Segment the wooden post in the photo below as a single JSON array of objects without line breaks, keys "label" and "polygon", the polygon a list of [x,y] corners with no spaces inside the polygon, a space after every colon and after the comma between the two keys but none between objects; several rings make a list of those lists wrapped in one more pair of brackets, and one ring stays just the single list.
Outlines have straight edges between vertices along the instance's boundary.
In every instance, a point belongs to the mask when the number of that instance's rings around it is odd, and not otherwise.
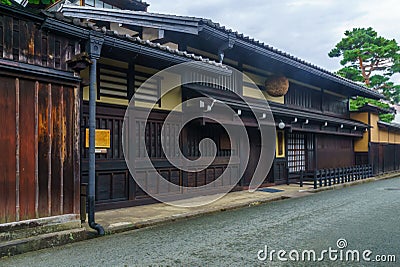
[{"label": "wooden post", "polygon": [[316,169],[314,172],[314,189],[317,189],[317,177],[318,173]]},{"label": "wooden post", "polygon": [[300,174],[300,187],[303,187],[303,181],[304,175],[304,171],[302,170]]},{"label": "wooden post", "polygon": [[322,186],[322,179],[323,171],[321,170],[319,171],[317,171],[319,175],[319,184],[321,188]]},{"label": "wooden post", "polygon": [[289,173],[289,167],[287,167],[286,170],[287,184],[288,186],[290,184]]},{"label": "wooden post", "polygon": [[332,184],[332,174],[333,172],[330,168],[327,172],[329,173],[328,180],[329,178],[328,185],[331,186]]}]

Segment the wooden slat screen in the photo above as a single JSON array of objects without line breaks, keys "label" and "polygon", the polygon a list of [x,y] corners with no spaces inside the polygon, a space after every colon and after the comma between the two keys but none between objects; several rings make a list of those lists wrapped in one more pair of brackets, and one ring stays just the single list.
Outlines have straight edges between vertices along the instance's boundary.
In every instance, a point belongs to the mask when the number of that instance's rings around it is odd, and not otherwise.
[{"label": "wooden slat screen", "polygon": [[99,65],[99,79],[98,77],[99,83],[98,90],[99,94],[98,95],[98,100],[102,97],[107,97],[121,99],[127,99],[128,85],[127,79],[128,75],[126,69],[111,67],[104,65]]},{"label": "wooden slat screen", "polygon": [[[148,80],[149,78],[153,76],[153,74],[136,71],[135,72],[135,100],[138,101],[143,102],[156,103],[160,104],[161,90],[161,78],[159,78],[155,77],[150,80]],[[138,90],[141,86],[140,92],[138,92]],[[146,82],[145,84],[143,83]]]},{"label": "wooden slat screen", "polygon": [[310,89],[300,85],[294,83],[290,83],[289,91],[285,97],[285,104],[297,106],[309,109],[320,110],[321,108],[321,92],[316,90]]}]

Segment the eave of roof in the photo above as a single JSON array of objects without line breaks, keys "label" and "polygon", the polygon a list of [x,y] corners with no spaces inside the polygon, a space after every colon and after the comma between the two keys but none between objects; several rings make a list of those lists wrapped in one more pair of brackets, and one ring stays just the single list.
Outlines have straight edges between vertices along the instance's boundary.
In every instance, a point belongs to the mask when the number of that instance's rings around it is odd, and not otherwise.
[{"label": "eave of roof", "polygon": [[339,125],[342,124],[346,126],[350,126],[354,127],[355,126],[361,128],[370,128],[370,125],[355,120],[344,118],[334,117],[320,113],[312,112],[303,110],[293,109],[281,104],[275,103],[269,103],[269,104],[274,115],[279,115],[296,118],[304,119],[308,119],[316,121],[332,123]]},{"label": "eave of roof", "polygon": [[[154,43],[148,40],[143,40],[138,37],[134,37],[127,34],[120,34],[116,31],[106,29],[105,27],[99,28],[94,23],[81,21],[80,19],[69,18],[58,12],[48,12],[44,11],[43,14],[47,16],[48,20],[48,23],[45,22],[44,27],[50,28],[52,23],[49,19],[55,20],[55,22],[59,22],[66,23],[72,26],[78,27],[87,31],[88,32],[80,32],[81,36],[89,36],[89,31],[93,31],[104,35],[106,39],[104,44],[114,45],[118,45],[115,41],[107,39],[117,39],[159,50],[160,52],[164,52],[172,55],[187,59],[201,62],[206,64],[211,67],[222,69],[224,71],[229,71],[227,67],[223,64],[209,59],[204,57],[193,54],[186,51],[182,51],[175,49],[171,49],[170,47],[161,45],[158,43]],[[71,34],[79,34],[79,32],[74,29],[68,33]],[[120,47],[123,48],[124,46]]]},{"label": "eave of roof", "polygon": [[351,111],[355,113],[360,112],[373,112],[378,114],[385,113],[392,113],[396,112],[394,110],[389,108],[389,109],[382,108],[375,105],[373,105],[369,103],[366,104],[358,109],[357,111]]},{"label": "eave of roof", "polygon": [[281,116],[291,118],[296,118],[304,120],[308,119],[313,121],[317,121],[322,123],[327,122],[329,124],[340,125],[342,124],[347,127],[353,127],[355,126],[360,129],[370,128],[370,125],[355,120],[344,118],[336,117],[318,112],[297,109],[289,107],[285,105],[274,102],[268,101],[268,105],[266,105],[265,100],[261,100],[247,97],[241,98],[229,91],[210,90],[203,86],[195,84],[186,84],[184,87],[216,99],[236,106],[245,109],[249,109],[249,104],[254,111],[265,112],[271,111],[274,116]]},{"label": "eave of roof", "polygon": [[93,7],[72,5],[70,4],[65,4],[55,11],[61,12],[68,17],[73,17],[82,19],[86,19],[106,21],[131,25],[151,27],[197,35],[199,32],[199,24],[202,19],[193,17],[188,17],[159,14],[155,14],[142,11],[123,10],[99,8]]},{"label": "eave of roof", "polygon": [[400,124],[396,123],[389,123],[381,121],[378,121],[378,127],[385,128],[389,128],[394,129],[400,131]]}]

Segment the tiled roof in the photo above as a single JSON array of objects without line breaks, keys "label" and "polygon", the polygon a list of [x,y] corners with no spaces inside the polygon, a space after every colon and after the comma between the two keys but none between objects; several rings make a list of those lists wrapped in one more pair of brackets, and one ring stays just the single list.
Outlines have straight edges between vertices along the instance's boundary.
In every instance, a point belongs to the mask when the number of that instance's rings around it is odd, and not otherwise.
[{"label": "tiled roof", "polygon": [[170,47],[149,41],[150,40],[142,40],[141,38],[128,35],[129,34],[121,34],[114,30],[110,30],[105,27],[101,28],[95,25],[95,23],[75,18],[66,17],[62,13],[58,12],[52,12],[42,11],[48,17],[49,17],[78,26],[82,27],[99,32],[101,32],[107,36],[114,37],[132,42],[153,48],[173,54],[212,65],[218,67],[225,69],[229,69],[223,64],[209,59],[186,51],[182,51],[177,49],[171,49]]},{"label": "tiled roof", "polygon": [[226,27],[217,23],[216,23],[209,19],[201,19],[201,23],[211,27],[234,35],[238,38],[251,43],[275,53],[300,63],[304,65],[327,74],[343,81],[354,85],[372,93],[380,95],[382,99],[384,97],[374,90],[353,81],[335,74],[323,68],[311,63],[280,50],[255,39],[233,30]]},{"label": "tiled roof", "polygon": [[294,56],[243,34],[232,30],[209,19],[187,16],[182,16],[126,10],[112,10],[65,5],[59,11],[66,12],[71,16],[79,14],[83,18],[88,18],[89,12],[91,13],[91,17],[97,17],[101,20],[110,17],[119,21],[122,20],[129,23],[130,20],[135,23],[141,22],[150,24],[157,27],[167,27],[164,29],[171,30],[182,31],[188,33],[197,34],[200,30],[202,25],[222,32],[226,34],[232,34],[238,39],[242,40],[244,43],[254,45],[261,48],[262,50],[267,51],[273,56],[279,57],[279,60],[296,65],[297,68],[301,68],[307,71],[315,72],[316,75],[322,75],[327,78],[357,90],[365,94],[379,98],[385,98],[381,94],[373,90],[353,81],[337,75],[325,69]]}]

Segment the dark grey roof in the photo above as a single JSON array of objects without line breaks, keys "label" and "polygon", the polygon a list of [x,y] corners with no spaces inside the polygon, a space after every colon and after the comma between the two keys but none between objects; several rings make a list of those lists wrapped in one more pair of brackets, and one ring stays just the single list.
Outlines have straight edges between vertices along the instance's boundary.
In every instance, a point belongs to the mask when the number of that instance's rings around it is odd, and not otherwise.
[{"label": "dark grey roof", "polygon": [[381,121],[378,121],[378,126],[381,127],[386,127],[395,129],[400,131],[400,124],[398,123],[393,123],[395,122],[389,123]]},{"label": "dark grey roof", "polygon": [[134,37],[127,34],[121,34],[116,31],[107,29],[104,27],[100,28],[96,26],[94,22],[82,21],[81,19],[65,17],[62,13],[58,12],[50,12],[42,11],[48,17],[49,17],[78,26],[90,29],[95,31],[104,33],[107,36],[116,37],[120,39],[124,39],[135,43],[164,51],[173,54],[180,56],[212,65],[216,67],[222,68],[227,70],[228,68],[223,64],[195,54],[185,51],[181,51],[177,49],[171,49],[170,47],[149,41],[150,40],[143,40],[138,37]]},{"label": "dark grey roof", "polygon": [[368,103],[366,104],[358,109],[358,110],[351,112],[359,112],[370,111],[378,113],[390,113],[395,114],[396,112],[396,110],[395,109],[390,107],[388,108],[382,108],[372,104]]},{"label": "dark grey roof", "polygon": [[169,15],[150,13],[142,11],[122,10],[115,9],[95,8],[97,7],[79,6],[66,3],[57,7],[57,10],[51,9],[48,11],[53,11],[62,12],[65,16],[86,19],[109,21],[129,25],[133,25],[151,27],[174,31],[182,32],[197,35],[199,31],[199,24],[202,19],[193,17],[179,16]]},{"label": "dark grey roof", "polygon": [[196,35],[207,27],[224,33],[233,35],[246,44],[252,45],[269,56],[274,58],[286,64],[290,64],[295,67],[315,74],[353,89],[363,95],[375,98],[384,98],[384,96],[378,92],[350,80],[337,75],[327,70],[275,48],[236,31],[229,29],[224,26],[207,19],[195,17],[153,13],[139,11],[121,10],[106,9],[85,7],[67,5],[63,5],[58,11],[68,16],[80,18],[107,21],[111,21],[119,23],[158,28],[178,32],[182,32]]}]

